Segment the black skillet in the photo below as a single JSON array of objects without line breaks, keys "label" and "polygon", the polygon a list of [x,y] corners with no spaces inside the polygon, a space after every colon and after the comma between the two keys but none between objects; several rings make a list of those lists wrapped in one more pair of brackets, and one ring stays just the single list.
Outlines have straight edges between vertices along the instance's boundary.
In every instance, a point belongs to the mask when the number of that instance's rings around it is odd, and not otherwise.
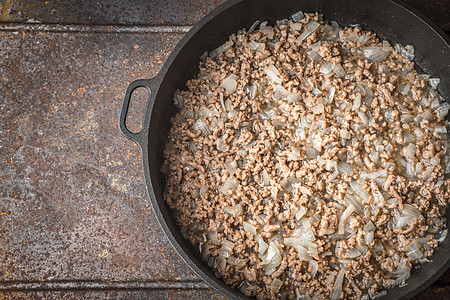
[{"label": "black skillet", "polygon": [[[425,16],[401,0],[263,0],[259,1],[231,0],[218,7],[202,19],[182,38],[168,58],[157,76],[151,79],[138,80],[130,84],[126,92],[120,117],[120,129],[127,138],[138,143],[142,151],[143,167],[147,189],[154,210],[160,224],[171,243],[178,253],[194,272],[208,284],[228,298],[237,299],[247,299],[240,292],[228,286],[214,275],[214,273],[201,258],[198,250],[182,237],[176,225],[172,213],[163,200],[163,194],[166,178],[160,171],[163,161],[163,150],[168,137],[171,116],[177,111],[172,101],[174,90],[185,88],[185,82],[197,74],[199,58],[206,51],[211,51],[226,41],[228,36],[243,28],[249,28],[255,20],[268,21],[272,24],[277,20],[287,18],[298,11],[323,13],[324,19],[337,21],[342,27],[359,24],[365,29],[373,31],[380,37],[394,43],[414,45],[416,52],[415,62],[425,72],[442,79],[438,89],[445,99],[450,99],[450,40],[447,35]],[[444,273],[450,264],[450,238],[447,238],[436,250],[432,258],[432,262],[421,265],[412,270],[407,286],[390,289],[384,299],[409,299],[423,290]],[[142,130],[138,133],[131,133],[125,125],[131,94],[138,87],[148,88],[151,93],[147,105]],[[447,218],[450,213],[447,209]]]}]

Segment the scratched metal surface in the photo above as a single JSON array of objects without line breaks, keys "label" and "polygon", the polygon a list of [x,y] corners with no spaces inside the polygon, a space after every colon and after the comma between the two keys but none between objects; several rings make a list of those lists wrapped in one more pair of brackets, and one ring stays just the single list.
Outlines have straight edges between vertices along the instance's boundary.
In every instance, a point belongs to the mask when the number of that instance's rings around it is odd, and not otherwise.
[{"label": "scratched metal surface", "polygon": [[[13,1],[3,0],[0,4],[0,103],[0,297],[4,299],[83,299],[88,298],[111,299],[221,299],[219,295],[210,289],[193,274],[172,249],[158,225],[146,197],[139,148],[119,134],[117,121],[124,90],[132,80],[154,76],[174,46],[196,20],[223,1],[118,1],[108,1],[106,5],[86,0]],[[447,1],[426,1],[419,7],[446,29],[449,17]],[[416,299],[445,298],[450,292],[450,271],[434,284]],[[131,125],[137,128],[144,108],[142,101],[133,103]],[[433,15],[437,7],[444,8]]]}]

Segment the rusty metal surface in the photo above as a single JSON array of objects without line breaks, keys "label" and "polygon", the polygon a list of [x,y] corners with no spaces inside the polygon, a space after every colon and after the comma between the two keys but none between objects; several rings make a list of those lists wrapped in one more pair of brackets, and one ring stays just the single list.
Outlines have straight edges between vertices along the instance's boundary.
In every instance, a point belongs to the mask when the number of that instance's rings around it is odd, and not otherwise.
[{"label": "rusty metal surface", "polygon": [[204,15],[217,6],[226,0],[185,0],[181,1],[173,0],[118,0],[100,1],[78,0],[49,0],[45,1],[27,0],[5,0],[6,3],[11,3],[7,7],[7,13],[3,19],[9,22],[32,22],[74,24],[102,24],[106,25],[115,24],[134,24],[157,25],[191,25],[197,21]]},{"label": "rusty metal surface", "polygon": [[[208,12],[226,0],[185,0],[181,1],[173,0],[120,0],[100,1],[78,0],[49,0],[45,1],[27,0],[3,0],[5,9],[4,21],[13,22],[79,24],[121,24],[170,25],[192,25]],[[405,0],[435,21],[443,30],[450,31],[450,0]]]},{"label": "rusty metal surface", "polygon": [[[151,77],[157,73],[164,60],[182,36],[199,17],[223,1],[110,1],[106,4],[99,4],[95,1],[55,1],[1,1],[0,18],[7,22],[0,25],[0,153],[0,298],[5,299],[82,299],[89,298],[112,299],[222,299],[219,295],[210,289],[193,274],[172,249],[156,221],[146,195],[138,146],[121,136],[116,124],[125,87],[134,79]],[[450,271],[431,287],[415,299],[445,298],[450,292]],[[143,101],[135,101],[131,121],[134,127],[142,119]],[[446,7],[445,18],[448,22],[448,0],[434,2]]]}]

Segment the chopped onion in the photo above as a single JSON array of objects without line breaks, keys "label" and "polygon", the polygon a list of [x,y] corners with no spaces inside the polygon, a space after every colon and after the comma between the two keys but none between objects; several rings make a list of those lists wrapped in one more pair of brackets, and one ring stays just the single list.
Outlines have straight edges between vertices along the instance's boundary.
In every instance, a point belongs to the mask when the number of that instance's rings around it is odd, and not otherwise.
[{"label": "chopped onion", "polygon": [[226,165],[226,169],[228,170],[231,175],[233,175],[235,172],[237,168],[237,163],[234,159],[233,161],[229,163]]},{"label": "chopped onion", "polygon": [[350,132],[346,130],[340,130],[340,136],[345,139],[350,139],[351,137]]},{"label": "chopped onion", "polygon": [[393,274],[398,276],[394,283],[394,286],[404,283],[410,276],[410,269],[409,267],[400,265],[397,269]]},{"label": "chopped onion", "polygon": [[271,283],[270,285],[270,289],[276,293],[278,293],[283,283],[282,281],[277,278],[274,278]]},{"label": "chopped onion", "polygon": [[299,43],[300,43],[319,28],[320,24],[317,22],[313,20],[310,20],[309,23],[307,23],[304,27],[307,29],[297,38],[296,42]]},{"label": "chopped onion", "polygon": [[295,248],[298,254],[299,259],[302,260],[307,261],[311,261],[312,259],[307,250],[307,249],[302,246],[296,245]]},{"label": "chopped onion", "polygon": [[206,136],[211,134],[211,130],[209,126],[204,120],[200,119],[199,119],[195,121],[192,126],[192,129],[198,131],[198,130],[202,131],[202,133]]},{"label": "chopped onion", "polygon": [[381,170],[374,172],[370,173],[366,173],[362,172],[361,173],[360,177],[362,178],[369,179],[375,179],[381,177],[386,177],[387,175],[387,171],[385,170]]},{"label": "chopped onion", "polygon": [[338,300],[341,298],[342,288],[343,283],[345,274],[345,269],[343,268],[341,268],[336,278],[331,296],[331,300]]},{"label": "chopped onion", "polygon": [[374,231],[369,231],[369,233],[368,231],[364,237],[365,242],[367,245],[373,242],[374,238]]},{"label": "chopped onion", "polygon": [[183,97],[182,97],[179,89],[178,89],[174,92],[174,96],[173,100],[176,107],[180,109],[184,108],[184,101]]},{"label": "chopped onion", "polygon": [[265,43],[259,43],[254,41],[250,41],[252,42],[248,43],[248,47],[252,50],[256,51],[257,52],[261,52],[265,50]]},{"label": "chopped onion", "polygon": [[345,232],[345,227],[347,220],[350,216],[356,209],[356,207],[352,204],[350,204],[345,210],[339,220],[338,231],[339,234],[344,234]]},{"label": "chopped onion", "polygon": [[344,78],[346,75],[346,73],[341,64],[337,63],[339,64],[333,64],[332,68],[337,77],[342,78]]},{"label": "chopped onion", "polygon": [[361,252],[358,250],[354,248],[347,250],[345,256],[350,259],[353,259],[358,257],[361,256]]},{"label": "chopped onion", "polygon": [[363,202],[366,202],[366,204],[369,200],[369,195],[357,182],[353,181],[350,184],[354,191],[362,198]]},{"label": "chopped onion", "polygon": [[314,51],[308,51],[307,54],[309,58],[313,61],[318,62],[322,60],[322,58],[318,52]]},{"label": "chopped onion", "polygon": [[271,26],[260,26],[260,31],[264,34],[270,39],[273,39],[274,33],[274,28]]},{"label": "chopped onion", "polygon": [[356,246],[355,246],[358,250],[363,255],[367,254],[368,250],[368,247],[363,245],[356,244]]},{"label": "chopped onion", "polygon": [[218,245],[220,244],[217,236],[217,232],[215,231],[213,232],[209,232],[208,234],[208,238],[211,242],[214,245]]},{"label": "chopped onion", "polygon": [[226,42],[214,50],[212,52],[211,50],[210,57],[213,59],[217,58],[220,54],[224,52],[228,49],[234,45],[235,44],[231,41],[226,41]]},{"label": "chopped onion", "polygon": [[428,81],[428,82],[431,87],[431,88],[436,89],[440,82],[440,79],[438,78],[430,78]]},{"label": "chopped onion", "polygon": [[236,215],[237,213],[237,208],[235,207],[225,206],[223,209],[225,212],[231,215]]},{"label": "chopped onion", "polygon": [[233,249],[235,245],[234,243],[228,240],[224,240],[220,249],[219,256],[225,258],[229,258],[233,251]]},{"label": "chopped onion", "polygon": [[225,183],[222,187],[221,190],[222,193],[228,196],[229,196],[231,195],[231,191],[236,189],[238,186],[237,182],[230,176],[231,177],[228,177]]},{"label": "chopped onion", "polygon": [[237,81],[235,81],[239,78],[238,76],[234,74],[231,74],[224,78],[220,85],[221,88],[225,88],[226,92],[229,94],[233,93],[236,90],[237,86]]},{"label": "chopped onion", "polygon": [[288,103],[291,103],[299,101],[301,99],[301,95],[297,93],[292,93],[286,98],[288,99],[286,99]]},{"label": "chopped onion", "polygon": [[256,235],[255,240],[258,244],[258,253],[260,254],[264,254],[269,246],[260,235]]},{"label": "chopped onion", "polygon": [[361,105],[361,95],[359,94],[357,94],[354,101],[353,100],[352,111],[355,111],[359,109]]},{"label": "chopped onion", "polygon": [[257,234],[257,231],[255,227],[255,226],[250,223],[246,222],[243,222],[243,226],[244,230],[253,235],[254,236],[258,235]]},{"label": "chopped onion", "polygon": [[358,111],[358,115],[361,120],[362,123],[367,126],[369,125],[369,120],[364,112],[360,111]]},{"label": "chopped onion", "polygon": [[315,237],[312,231],[311,223],[310,222],[307,218],[303,218],[301,223],[302,227],[301,235],[305,240],[310,241],[315,241]]},{"label": "chopped onion", "polygon": [[266,67],[265,66],[264,71],[270,79],[276,83],[280,84],[283,81],[277,76],[280,74],[278,70],[277,70],[275,66],[271,65],[272,66]]},{"label": "chopped onion", "polygon": [[297,22],[305,18],[305,16],[303,12],[301,11],[297,11],[299,12],[294,13],[291,17],[294,22]]},{"label": "chopped onion", "polygon": [[332,76],[333,72],[333,64],[330,62],[326,62],[321,66],[320,71],[323,75],[324,74],[325,77],[329,77]]},{"label": "chopped onion", "polygon": [[353,172],[354,168],[353,166],[345,162],[338,162],[337,167],[337,171],[342,174],[349,174]]},{"label": "chopped onion", "polygon": [[365,35],[361,35],[358,39],[358,44],[359,42],[362,46],[363,45],[370,39],[369,36]]},{"label": "chopped onion", "polygon": [[364,229],[366,232],[375,231],[376,229],[376,228],[372,221],[369,221],[364,227]]},{"label": "chopped onion", "polygon": [[299,209],[297,210],[295,214],[295,218],[296,220],[300,220],[306,213],[307,212],[307,208],[305,208],[305,207],[301,205]]},{"label": "chopped onion", "polygon": [[344,197],[344,200],[347,206],[353,205],[356,209],[356,213],[360,214],[360,216],[363,212],[363,206],[359,200],[358,200],[354,197],[348,194],[347,193]]},{"label": "chopped onion", "polygon": [[[407,45],[408,49],[407,49],[400,44],[395,44],[395,48],[401,55],[409,60],[413,60],[415,56],[414,53],[414,48],[411,46],[413,45]],[[408,47],[409,46],[411,47]]]},{"label": "chopped onion", "polygon": [[266,259],[269,266],[269,267],[274,268],[275,268],[280,265],[282,259],[281,252],[277,243],[270,240],[269,245],[267,252],[267,257]]},{"label": "chopped onion", "polygon": [[411,143],[405,148],[404,149],[404,156],[410,159],[412,159],[415,155],[416,148],[415,144]]},{"label": "chopped onion", "polygon": [[378,62],[383,60],[388,57],[390,53],[389,44],[388,42],[384,41],[383,40],[383,45],[382,47],[378,46],[370,46],[363,49],[363,53],[364,55],[369,61],[374,62]]},{"label": "chopped onion", "polygon": [[317,273],[319,265],[318,267],[318,265],[317,261],[313,260],[310,260],[309,263],[309,268],[311,268],[311,272],[310,272],[312,279],[314,279]]}]

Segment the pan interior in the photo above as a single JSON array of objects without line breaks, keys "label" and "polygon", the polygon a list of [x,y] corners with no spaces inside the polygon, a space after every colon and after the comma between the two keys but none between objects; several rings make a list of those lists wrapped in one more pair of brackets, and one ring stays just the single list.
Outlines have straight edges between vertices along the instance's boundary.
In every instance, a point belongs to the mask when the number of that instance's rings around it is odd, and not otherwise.
[{"label": "pan interior", "polygon": [[[302,0],[291,0],[276,2],[269,0],[255,1],[243,1],[235,0],[226,3],[206,16],[186,35],[170,56],[160,72],[162,81],[153,106],[148,133],[147,150],[148,165],[143,166],[149,170],[147,184],[158,219],[174,247],[195,272],[210,285],[230,298],[245,298],[242,294],[225,285],[201,259],[198,251],[183,238],[177,228],[172,214],[164,202],[165,177],[160,171],[163,161],[163,151],[168,138],[170,119],[176,112],[172,99],[174,91],[185,87],[185,82],[197,74],[200,57],[205,51],[211,51],[226,41],[228,36],[243,28],[249,28],[256,20],[274,22],[288,17],[300,10],[306,12],[318,12],[323,14],[324,19],[337,21],[341,27],[359,24],[363,29],[373,31],[382,39],[386,39],[392,44],[413,44],[416,50],[415,62],[424,72],[441,79],[439,91],[446,100],[450,99],[450,87],[448,83],[450,78],[450,47],[447,40],[439,31],[397,2],[386,0],[379,1],[363,0]],[[450,239],[447,238],[436,250],[431,263],[420,265],[413,270],[407,286],[388,290],[387,298],[392,299],[409,298],[418,293],[443,273],[448,266],[450,257]],[[449,218],[449,209],[445,215]]]}]

